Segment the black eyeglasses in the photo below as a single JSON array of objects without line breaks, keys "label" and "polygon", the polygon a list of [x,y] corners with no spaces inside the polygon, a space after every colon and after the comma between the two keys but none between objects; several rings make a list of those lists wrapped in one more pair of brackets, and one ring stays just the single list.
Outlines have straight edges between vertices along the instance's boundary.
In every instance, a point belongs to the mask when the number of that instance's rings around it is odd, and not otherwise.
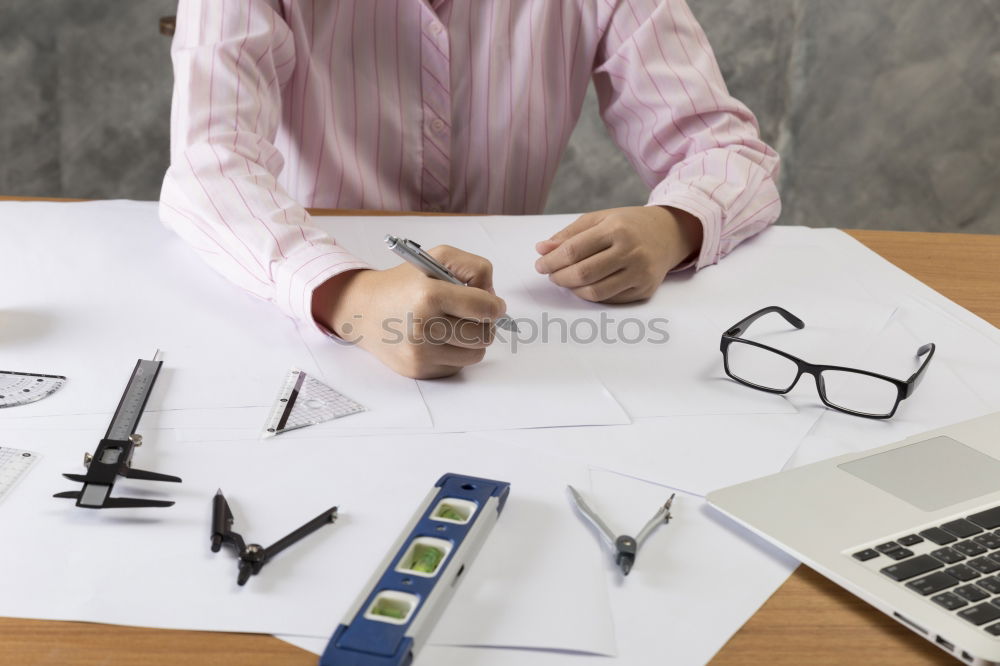
[{"label": "black eyeglasses", "polygon": [[741,338],[753,322],[766,314],[777,313],[797,329],[805,328],[801,320],[779,306],[770,306],[747,317],[723,333],[720,346],[727,375],[734,380],[756,389],[777,394],[789,393],[803,374],[813,375],[821,401],[828,407],[854,415],[874,419],[886,419],[893,416],[902,400],[910,396],[919,384],[935,351],[935,345],[930,343],[918,348],[917,359],[926,355],[918,369],[905,381],[872,372],[837,366],[811,364],[770,346]]}]

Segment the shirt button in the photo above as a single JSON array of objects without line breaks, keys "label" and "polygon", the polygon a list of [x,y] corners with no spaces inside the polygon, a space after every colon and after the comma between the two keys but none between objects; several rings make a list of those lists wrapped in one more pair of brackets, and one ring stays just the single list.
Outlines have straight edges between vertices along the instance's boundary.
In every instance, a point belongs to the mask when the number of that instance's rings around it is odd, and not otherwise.
[{"label": "shirt button", "polygon": [[430,124],[431,128],[434,132],[439,134],[443,132],[445,128],[445,124],[442,120],[438,118],[434,118]]},{"label": "shirt button", "polygon": [[429,23],[429,28],[433,35],[437,36],[440,35],[443,30],[443,26],[441,23],[433,21]]}]

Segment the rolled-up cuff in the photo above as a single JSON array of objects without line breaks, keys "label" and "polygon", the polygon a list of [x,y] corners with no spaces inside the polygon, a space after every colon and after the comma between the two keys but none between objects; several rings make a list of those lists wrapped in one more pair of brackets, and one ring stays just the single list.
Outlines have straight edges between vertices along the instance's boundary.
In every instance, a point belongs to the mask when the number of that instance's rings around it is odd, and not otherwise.
[{"label": "rolled-up cuff", "polygon": [[357,258],[332,242],[313,244],[299,250],[287,257],[274,267],[275,287],[275,302],[285,313],[297,320],[309,324],[328,336],[330,331],[316,322],[312,315],[312,299],[314,290],[331,278],[347,271],[372,268],[367,263]]},{"label": "rolled-up cuff", "polygon": [[700,251],[696,259],[677,266],[674,271],[683,270],[693,266],[698,269],[717,263],[720,257],[720,244],[723,213],[720,206],[695,187],[686,187],[682,184],[672,183],[666,187],[656,189],[651,193],[647,205],[654,206],[667,206],[682,210],[692,215],[701,222],[703,229],[703,237]]}]

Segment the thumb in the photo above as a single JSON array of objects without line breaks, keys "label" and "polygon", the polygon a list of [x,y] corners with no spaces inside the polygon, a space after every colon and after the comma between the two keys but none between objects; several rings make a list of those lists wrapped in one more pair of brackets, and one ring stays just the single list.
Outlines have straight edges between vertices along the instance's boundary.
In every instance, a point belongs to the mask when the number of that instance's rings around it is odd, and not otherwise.
[{"label": "thumb", "polygon": [[427,252],[445,266],[458,278],[469,285],[494,294],[492,279],[493,275],[493,266],[486,258],[446,245],[440,245]]}]

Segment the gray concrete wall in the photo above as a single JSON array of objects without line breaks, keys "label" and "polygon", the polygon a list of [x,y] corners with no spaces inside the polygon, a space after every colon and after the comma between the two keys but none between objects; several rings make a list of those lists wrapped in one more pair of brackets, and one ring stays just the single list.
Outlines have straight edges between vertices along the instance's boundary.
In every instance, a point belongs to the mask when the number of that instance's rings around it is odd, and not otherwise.
[{"label": "gray concrete wall", "polygon": [[[1000,233],[1000,0],[688,0],[709,35],[731,89],[758,114],[764,136],[783,154],[784,224]],[[174,13],[175,0],[5,0],[0,6],[0,194],[155,199],[167,161],[170,82],[169,40],[157,34],[157,18]],[[591,95],[564,159],[549,201],[548,212],[571,212],[643,202],[647,193],[604,130]]]}]

